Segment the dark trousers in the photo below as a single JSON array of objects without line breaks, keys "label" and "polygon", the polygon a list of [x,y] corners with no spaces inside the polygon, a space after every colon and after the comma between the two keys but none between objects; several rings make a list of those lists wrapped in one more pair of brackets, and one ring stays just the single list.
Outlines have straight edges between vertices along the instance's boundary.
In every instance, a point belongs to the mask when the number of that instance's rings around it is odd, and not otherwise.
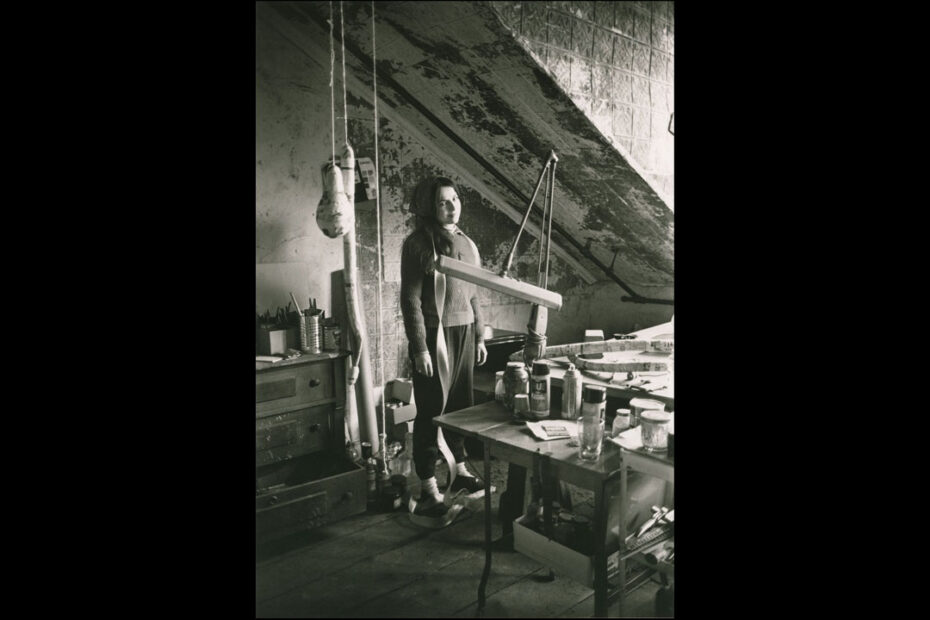
[{"label": "dark trousers", "polygon": [[[433,377],[416,372],[414,363],[413,386],[417,410],[413,433],[413,459],[417,475],[422,481],[435,475],[435,466],[439,453],[437,438],[438,427],[432,423],[432,419],[440,414],[442,403],[442,389],[437,370],[436,339],[437,328],[427,328],[427,345],[433,368]],[[475,358],[474,327],[470,324],[443,328],[451,371],[449,393],[445,413],[474,406],[473,377]],[[443,430],[444,438],[457,462],[465,462],[464,436]]]}]

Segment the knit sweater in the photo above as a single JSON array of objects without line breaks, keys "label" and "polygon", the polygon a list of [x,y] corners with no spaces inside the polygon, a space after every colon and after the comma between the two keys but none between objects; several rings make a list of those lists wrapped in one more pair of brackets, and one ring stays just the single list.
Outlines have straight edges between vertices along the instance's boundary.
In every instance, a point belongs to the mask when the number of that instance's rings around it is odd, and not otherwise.
[{"label": "knit sweater", "polygon": [[[406,238],[403,246],[401,260],[401,307],[410,356],[427,351],[426,328],[436,328],[439,324],[439,316],[436,308],[432,264],[433,246],[427,233],[420,228]],[[473,323],[476,343],[484,341],[482,315],[476,285],[454,277],[446,277],[446,287],[442,321],[444,327],[467,325]],[[457,226],[453,238],[452,258],[480,267],[480,258],[473,244]]]}]

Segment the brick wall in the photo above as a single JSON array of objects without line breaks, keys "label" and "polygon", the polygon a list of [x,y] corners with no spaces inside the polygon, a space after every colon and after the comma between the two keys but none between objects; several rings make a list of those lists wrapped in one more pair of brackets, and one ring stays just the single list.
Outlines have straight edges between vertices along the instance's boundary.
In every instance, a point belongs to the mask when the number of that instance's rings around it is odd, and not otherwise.
[{"label": "brick wall", "polygon": [[674,109],[674,2],[538,1],[497,1],[490,3],[526,50],[555,77],[556,81],[601,131],[639,170],[670,208],[674,207],[673,137],[668,131],[670,116]]}]

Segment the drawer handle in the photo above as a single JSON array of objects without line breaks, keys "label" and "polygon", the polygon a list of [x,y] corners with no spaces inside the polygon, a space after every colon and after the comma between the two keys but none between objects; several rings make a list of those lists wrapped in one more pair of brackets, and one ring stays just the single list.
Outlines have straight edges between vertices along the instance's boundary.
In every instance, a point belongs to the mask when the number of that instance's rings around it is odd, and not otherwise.
[{"label": "drawer handle", "polygon": [[353,499],[355,494],[351,491],[346,491],[342,496],[342,500],[345,501],[349,501]]},{"label": "drawer handle", "polygon": [[278,501],[278,497],[276,496],[271,496],[269,499],[269,505],[275,505]]},{"label": "drawer handle", "polygon": [[311,378],[309,382],[309,387],[313,388],[319,386],[321,382],[318,378]]},{"label": "drawer handle", "polygon": [[309,430],[310,432],[314,432],[318,431],[320,427],[320,423],[315,423],[311,425],[310,424]]}]

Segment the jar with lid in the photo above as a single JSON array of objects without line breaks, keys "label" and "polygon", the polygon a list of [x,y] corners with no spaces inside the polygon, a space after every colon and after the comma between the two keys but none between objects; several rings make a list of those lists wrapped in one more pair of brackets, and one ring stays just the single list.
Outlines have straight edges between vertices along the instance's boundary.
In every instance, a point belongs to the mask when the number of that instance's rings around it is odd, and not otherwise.
[{"label": "jar with lid", "polygon": [[580,372],[575,368],[574,364],[570,364],[563,377],[561,415],[562,419],[571,420],[575,420],[580,414],[582,399],[582,384]]},{"label": "jar with lid", "polygon": [[611,436],[615,437],[620,433],[631,427],[631,411],[626,408],[621,408],[616,410],[616,414],[613,421]]},{"label": "jar with lid", "polygon": [[530,411],[535,418],[540,419],[549,417],[550,404],[550,382],[549,367],[546,362],[537,361],[533,363],[532,372],[530,379]]},{"label": "jar with lid", "polygon": [[641,421],[642,442],[645,450],[651,452],[666,452],[668,448],[668,431],[671,414],[667,412],[658,410],[646,410],[642,412],[640,417]]},{"label": "jar with lid", "polygon": [[529,394],[529,376],[523,362],[508,362],[504,375],[504,379],[505,397],[504,404],[509,410],[513,411],[513,397],[517,394]]},{"label": "jar with lid", "polygon": [[606,387],[588,384],[584,384],[582,390],[582,399],[581,416],[585,418],[595,417],[604,421],[606,400]]},{"label": "jar with lid", "polygon": [[666,405],[661,401],[645,398],[634,398],[630,400],[631,420],[631,427],[639,426],[642,413],[648,410],[664,411]]}]

